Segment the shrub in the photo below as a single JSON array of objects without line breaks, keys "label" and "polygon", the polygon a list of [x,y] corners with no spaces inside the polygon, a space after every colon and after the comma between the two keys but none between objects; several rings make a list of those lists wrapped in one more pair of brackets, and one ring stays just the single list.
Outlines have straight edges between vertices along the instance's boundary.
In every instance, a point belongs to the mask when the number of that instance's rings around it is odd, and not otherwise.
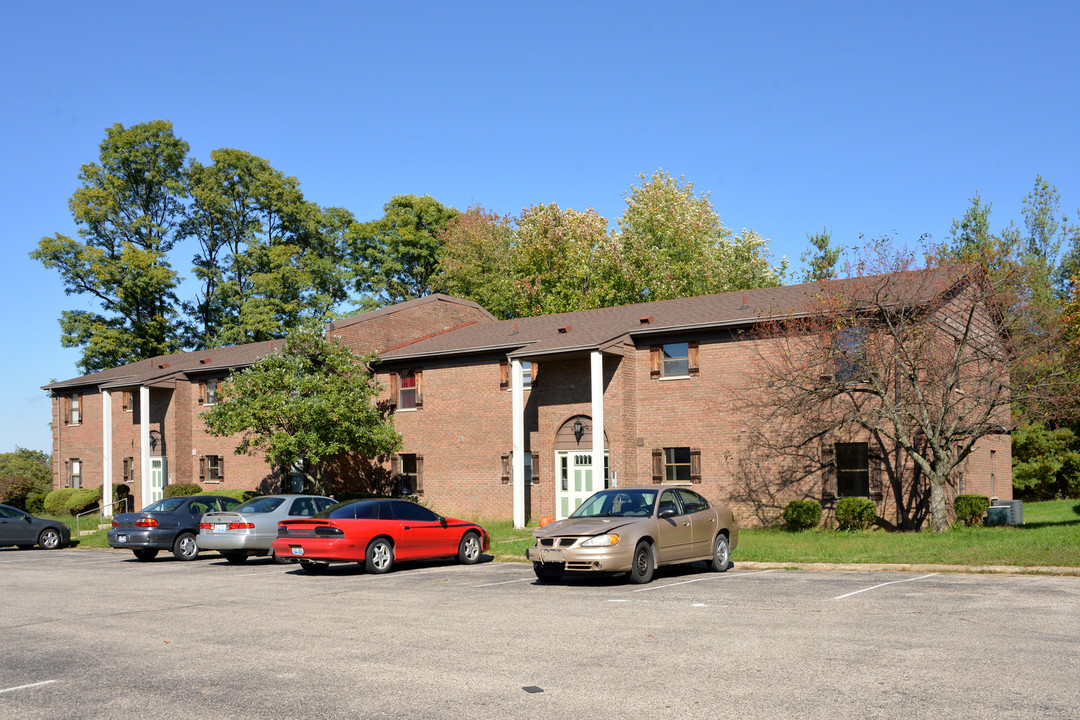
[{"label": "shrub", "polygon": [[179,483],[167,485],[164,489],[162,497],[166,498],[195,495],[203,493],[203,488],[195,483]]},{"label": "shrub", "polygon": [[121,483],[114,486],[113,493],[113,500],[116,501],[122,498],[130,495],[130,489],[128,485]]},{"label": "shrub", "polygon": [[978,525],[990,506],[991,502],[987,496],[974,494],[958,495],[954,503],[954,508],[958,522],[970,527]]},{"label": "shrub", "polygon": [[793,500],[788,503],[783,512],[783,517],[791,531],[799,531],[814,528],[819,524],[822,514],[821,504],[815,500]]},{"label": "shrub", "polygon": [[212,495],[228,497],[244,502],[250,499],[262,495],[257,491],[251,490],[229,489],[221,490],[204,490],[193,494]]},{"label": "shrub", "polygon": [[852,497],[846,497],[839,500],[836,505],[835,514],[839,529],[849,531],[865,530],[872,526],[877,519],[876,507],[873,502],[866,498]]},{"label": "shrub", "polygon": [[43,501],[43,509],[45,513],[52,515],[60,515],[66,513],[66,504],[68,500],[77,490],[73,488],[62,488],[53,490],[46,495]]},{"label": "shrub", "polygon": [[28,495],[34,490],[36,480],[23,476],[0,477],[0,503],[5,504],[25,510]]},{"label": "shrub", "polygon": [[27,496],[26,501],[25,510],[32,514],[38,515],[44,513],[44,501],[47,496],[53,489],[50,481],[41,481],[39,480]]},{"label": "shrub", "polygon": [[98,505],[102,497],[102,487],[92,489],[76,489],[68,498],[64,505],[65,511],[73,515],[80,513]]}]

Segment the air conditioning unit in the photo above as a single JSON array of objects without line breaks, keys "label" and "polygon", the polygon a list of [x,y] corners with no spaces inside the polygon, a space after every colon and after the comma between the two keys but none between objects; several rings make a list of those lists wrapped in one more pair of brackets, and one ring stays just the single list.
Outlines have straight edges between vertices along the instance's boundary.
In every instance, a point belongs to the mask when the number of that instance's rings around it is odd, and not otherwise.
[{"label": "air conditioning unit", "polygon": [[991,507],[1005,507],[1009,509],[1008,516],[1005,522],[1010,525],[1023,525],[1023,501],[1019,500],[994,500]]}]

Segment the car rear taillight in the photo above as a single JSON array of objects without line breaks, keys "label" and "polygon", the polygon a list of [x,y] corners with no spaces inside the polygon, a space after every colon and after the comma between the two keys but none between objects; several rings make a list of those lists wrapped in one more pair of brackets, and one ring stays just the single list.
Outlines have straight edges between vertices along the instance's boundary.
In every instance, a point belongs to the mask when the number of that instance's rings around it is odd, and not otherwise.
[{"label": "car rear taillight", "polygon": [[119,527],[119,522],[115,519],[113,519],[112,522],[112,528],[116,528]]},{"label": "car rear taillight", "polygon": [[156,527],[159,525],[158,521],[154,518],[140,518],[135,521],[134,525],[137,527]]},{"label": "car rear taillight", "polygon": [[228,523],[228,529],[232,530],[249,529],[254,529],[255,525],[249,522],[238,522],[234,523]]},{"label": "car rear taillight", "polygon": [[211,524],[209,523],[203,522],[199,524],[199,529],[202,530],[207,530],[211,529]]},{"label": "car rear taillight", "polygon": [[340,536],[344,535],[344,531],[336,527],[326,526],[320,526],[315,528],[314,533],[317,536]]}]

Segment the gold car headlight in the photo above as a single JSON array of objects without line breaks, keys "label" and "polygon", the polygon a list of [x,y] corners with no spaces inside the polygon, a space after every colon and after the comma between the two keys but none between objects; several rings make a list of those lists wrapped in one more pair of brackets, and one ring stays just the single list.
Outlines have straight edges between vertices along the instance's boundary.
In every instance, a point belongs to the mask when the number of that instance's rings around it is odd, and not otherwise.
[{"label": "gold car headlight", "polygon": [[581,547],[602,547],[613,546],[617,544],[619,540],[619,534],[604,534],[587,539],[581,543]]}]

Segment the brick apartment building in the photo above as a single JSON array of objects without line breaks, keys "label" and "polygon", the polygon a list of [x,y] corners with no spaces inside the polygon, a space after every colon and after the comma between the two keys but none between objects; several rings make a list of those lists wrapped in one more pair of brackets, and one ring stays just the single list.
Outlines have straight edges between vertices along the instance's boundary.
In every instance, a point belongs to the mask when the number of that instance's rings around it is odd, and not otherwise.
[{"label": "brick apartment building", "polygon": [[[500,321],[473,303],[438,294],[332,323],[327,330],[359,353],[379,352],[376,374],[403,440],[403,448],[388,464],[402,491],[416,494],[442,512],[492,518],[513,518],[517,525],[544,514],[563,518],[592,492],[603,487],[685,482],[715,500],[746,502],[735,493],[750,455],[748,428],[755,421],[728,401],[750,391],[749,371],[770,341],[746,332],[764,319],[799,315],[812,301],[815,285],[782,287]],[[270,472],[263,458],[233,455],[235,441],[206,435],[196,415],[212,398],[213,382],[277,346],[263,343],[155,359],[47,386],[54,393],[54,475],[57,486],[127,483],[144,505],[156,497],[163,482],[197,481],[206,487],[291,488],[283,471]],[[899,498],[911,495],[923,481],[909,462],[894,466],[887,478],[886,465],[866,434],[853,429],[821,440],[815,456],[819,463],[792,493],[831,501],[846,494],[872,498],[882,518],[900,520]],[[1005,431],[982,439],[952,484],[951,492],[975,492],[1011,500],[1011,438]]]}]

